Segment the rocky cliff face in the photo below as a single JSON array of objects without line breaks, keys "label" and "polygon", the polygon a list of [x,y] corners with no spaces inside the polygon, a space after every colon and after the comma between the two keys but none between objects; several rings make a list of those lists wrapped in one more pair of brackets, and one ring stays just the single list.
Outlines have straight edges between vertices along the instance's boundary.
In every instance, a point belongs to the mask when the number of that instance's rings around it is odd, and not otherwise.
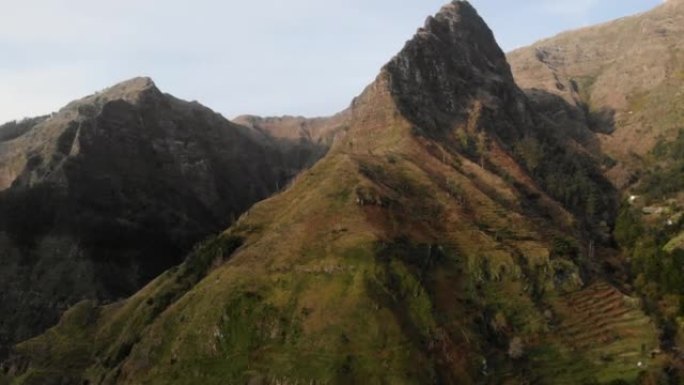
[{"label": "rocky cliff face", "polygon": [[467,120],[475,100],[480,101],[486,110],[501,116],[491,116],[491,123],[502,127],[490,127],[490,129],[508,140],[521,136],[525,125],[530,124],[529,115],[525,108],[525,100],[515,84],[504,54],[495,42],[493,34],[471,5],[466,2],[454,2],[442,8],[436,16],[428,18],[425,24],[406,45],[403,50],[386,65],[385,70],[389,76],[389,85],[397,105],[403,114],[428,133],[443,133],[451,131],[457,122]]},{"label": "rocky cliff face", "polygon": [[56,322],[61,311],[85,298],[109,301],[127,296],[168,268],[181,262],[186,252],[198,241],[228,226],[253,204],[283,187],[302,168],[309,165],[320,152],[303,159],[295,159],[276,143],[255,138],[249,128],[234,124],[200,104],[185,102],[163,93],[148,78],[136,78],[72,103],[51,116],[3,126],[0,130],[0,309],[0,346],[26,339]]},{"label": "rocky cliff face", "polygon": [[[351,105],[346,135],[335,141],[329,153],[283,192],[258,204],[219,237],[200,246],[181,266],[170,270],[125,301],[100,307],[86,301],[68,311],[54,330],[16,346],[15,359],[4,366],[19,383],[38,383],[49,378],[66,384],[211,383],[290,384],[302,383],[367,384],[482,383],[587,383],[637,379],[638,365],[621,357],[639,356],[657,345],[656,330],[642,311],[627,305],[635,301],[602,282],[584,290],[584,283],[598,278],[594,244],[601,251],[601,240],[588,237],[587,226],[596,225],[610,208],[612,193],[590,156],[532,104],[513,82],[511,73],[490,31],[469,3],[455,0],[429,21]],[[596,311],[606,306],[625,320]],[[657,363],[644,356],[646,365]]]}]

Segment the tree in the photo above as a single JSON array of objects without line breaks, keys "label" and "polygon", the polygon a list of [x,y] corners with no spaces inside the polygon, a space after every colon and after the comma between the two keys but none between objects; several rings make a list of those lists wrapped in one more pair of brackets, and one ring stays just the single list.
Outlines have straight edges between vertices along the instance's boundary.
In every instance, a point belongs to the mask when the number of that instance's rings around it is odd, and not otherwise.
[{"label": "tree", "polygon": [[487,144],[487,138],[486,134],[483,129],[477,133],[476,140],[476,152],[479,158],[480,167],[484,169],[484,163],[485,157],[487,150],[488,145]]},{"label": "tree", "polygon": [[522,339],[519,337],[515,337],[511,339],[509,346],[508,353],[509,357],[515,360],[521,358],[524,354],[524,345]]},{"label": "tree", "polygon": [[529,137],[522,140],[515,145],[515,152],[523,161],[528,170],[534,173],[539,166],[544,156],[543,150],[538,140],[532,137]]}]

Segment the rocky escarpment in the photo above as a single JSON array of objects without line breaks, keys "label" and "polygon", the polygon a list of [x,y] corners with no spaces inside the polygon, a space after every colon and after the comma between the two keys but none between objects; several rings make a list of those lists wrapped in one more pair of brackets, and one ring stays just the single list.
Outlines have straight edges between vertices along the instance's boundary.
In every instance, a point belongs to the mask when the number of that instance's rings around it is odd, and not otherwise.
[{"label": "rocky escarpment", "polygon": [[253,204],[283,187],[302,168],[311,164],[321,153],[298,160],[281,149],[276,142],[256,138],[249,128],[232,123],[200,104],[185,102],[163,93],[148,78],[136,78],[72,103],[51,116],[3,126],[0,130],[0,279],[0,344],[6,345],[32,336],[55,323],[63,309],[85,298],[109,301],[127,296],[166,269],[180,262],[188,250],[201,239],[226,227]]}]

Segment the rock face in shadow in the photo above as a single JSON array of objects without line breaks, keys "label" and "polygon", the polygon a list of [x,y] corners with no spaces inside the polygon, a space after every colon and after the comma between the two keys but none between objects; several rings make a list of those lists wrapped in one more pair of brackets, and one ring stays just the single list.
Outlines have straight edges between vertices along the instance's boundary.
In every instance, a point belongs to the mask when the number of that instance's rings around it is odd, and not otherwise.
[{"label": "rock face in shadow", "polygon": [[6,125],[0,128],[0,294],[0,346],[28,338],[56,322],[61,312],[74,303],[85,298],[109,301],[127,296],[168,268],[181,262],[184,255],[198,241],[228,226],[252,205],[284,187],[297,172],[310,165],[328,149],[322,145],[314,152],[298,159],[285,145],[258,137],[250,128],[237,125],[197,103],[188,103],[161,92],[149,78],[136,78],[72,103],[51,116]]},{"label": "rock face in shadow", "polygon": [[497,44],[491,30],[468,2],[452,2],[442,8],[438,14],[427,19],[424,26],[386,66],[392,95],[403,114],[408,117],[420,128],[428,133],[435,134],[448,132],[453,129],[456,122],[467,119],[474,99],[482,102],[486,110],[493,112],[490,123],[496,126],[489,128],[507,140],[521,136],[523,132],[516,132],[530,122],[523,95],[515,84],[505,56]]}]

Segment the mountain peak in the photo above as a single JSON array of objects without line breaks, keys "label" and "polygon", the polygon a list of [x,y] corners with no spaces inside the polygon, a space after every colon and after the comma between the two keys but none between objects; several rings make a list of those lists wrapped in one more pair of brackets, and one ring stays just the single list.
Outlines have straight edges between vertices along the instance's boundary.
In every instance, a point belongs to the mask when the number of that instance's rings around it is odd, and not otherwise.
[{"label": "mountain peak", "polygon": [[467,37],[471,34],[480,35],[484,35],[484,38],[491,38],[493,41],[493,35],[482,18],[479,15],[474,7],[468,1],[454,1],[442,7],[438,13],[427,18],[423,27],[418,29],[417,33],[409,43],[419,41],[422,39],[429,37],[440,39],[446,43],[453,43]]},{"label": "mountain peak", "polygon": [[70,114],[76,111],[90,115],[93,113],[92,107],[94,106],[98,109],[108,102],[117,101],[124,101],[133,104],[138,104],[144,97],[152,95],[157,96],[162,96],[162,92],[158,89],[152,79],[148,77],[136,77],[121,82],[97,92],[82,99],[76,100],[70,103],[59,112],[63,113]]},{"label": "mountain peak", "polygon": [[108,99],[126,99],[134,98],[148,91],[154,91],[159,92],[159,91],[152,79],[148,77],[135,77],[116,84],[102,91],[101,95],[103,95]]},{"label": "mountain peak", "polygon": [[156,87],[154,81],[149,77],[143,76],[139,76],[125,80],[116,84],[109,88],[123,88],[123,87],[131,89],[144,89],[152,87]]},{"label": "mountain peak", "polygon": [[433,17],[428,17],[428,21],[432,19],[449,20],[455,22],[460,22],[463,17],[477,16],[477,12],[468,1],[463,1],[455,0],[450,3],[443,6],[437,14]]},{"label": "mountain peak", "polygon": [[425,24],[395,57],[385,66],[384,71],[388,76],[391,92],[400,111],[415,125],[428,132],[450,130],[455,122],[465,119],[470,108],[476,100],[494,109],[517,99],[521,93],[515,84],[505,55],[498,45],[492,32],[471,4],[466,1],[454,1],[444,6],[435,16],[428,17]]}]

